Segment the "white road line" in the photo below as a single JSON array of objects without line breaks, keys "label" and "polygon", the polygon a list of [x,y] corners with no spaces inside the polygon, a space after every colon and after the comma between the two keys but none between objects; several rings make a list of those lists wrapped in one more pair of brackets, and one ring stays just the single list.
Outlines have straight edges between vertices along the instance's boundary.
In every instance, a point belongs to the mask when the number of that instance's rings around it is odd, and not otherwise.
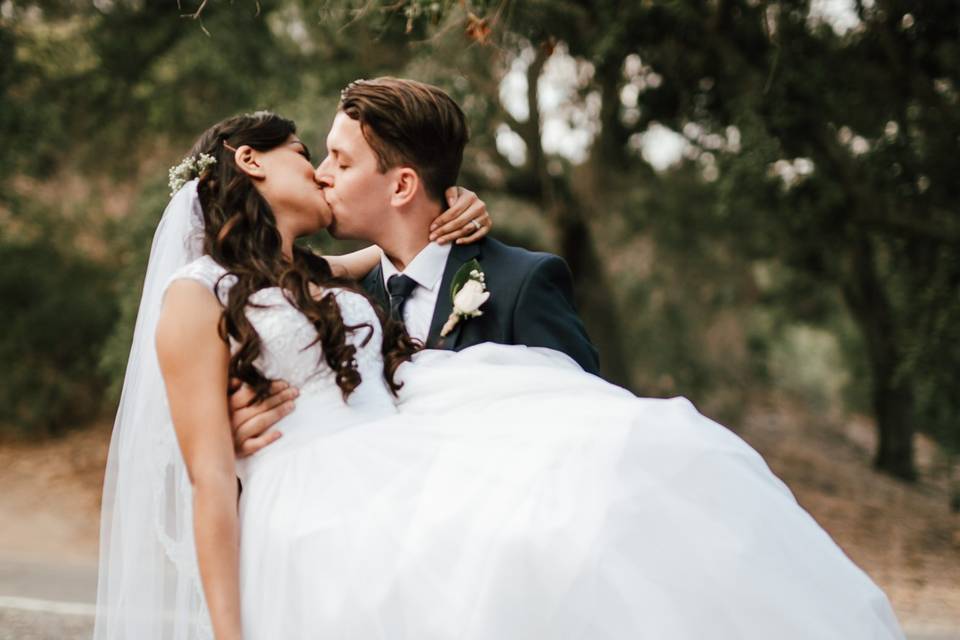
[{"label": "white road line", "polygon": [[59,614],[64,615],[95,616],[96,606],[88,603],[66,602],[11,596],[0,596],[0,609],[12,609]]}]

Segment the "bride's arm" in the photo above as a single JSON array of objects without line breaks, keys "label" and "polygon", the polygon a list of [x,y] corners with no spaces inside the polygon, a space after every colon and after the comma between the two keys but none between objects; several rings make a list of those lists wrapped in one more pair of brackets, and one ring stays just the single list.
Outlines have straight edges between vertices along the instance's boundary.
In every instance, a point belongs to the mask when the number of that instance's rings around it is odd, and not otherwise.
[{"label": "bride's arm", "polygon": [[217,640],[238,640],[242,639],[240,614],[237,491],[234,449],[226,399],[229,349],[217,332],[221,309],[211,292],[198,282],[179,280],[171,284],[166,293],[156,335],[157,353],[166,388],[174,426],[193,489],[195,546],[206,599]]},{"label": "bride's arm", "polygon": [[[446,194],[450,207],[436,218],[431,225],[430,240],[442,244],[452,241],[461,244],[476,242],[485,236],[492,227],[492,220],[487,211],[484,202],[472,191],[459,187],[452,187],[447,190]],[[328,255],[324,256],[330,265],[334,275],[359,280],[372,270],[380,260],[381,251],[376,245],[344,255]]]},{"label": "bride's arm", "polygon": [[372,245],[363,249],[343,255],[323,255],[324,259],[328,262],[334,275],[338,277],[351,278],[355,280],[361,279],[375,267],[380,261],[381,250],[378,246]]}]

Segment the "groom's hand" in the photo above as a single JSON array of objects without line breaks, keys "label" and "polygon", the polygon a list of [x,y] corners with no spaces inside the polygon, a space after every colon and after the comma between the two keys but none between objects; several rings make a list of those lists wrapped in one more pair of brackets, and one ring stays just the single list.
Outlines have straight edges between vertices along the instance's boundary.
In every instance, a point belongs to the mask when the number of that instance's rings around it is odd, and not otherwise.
[{"label": "groom's hand", "polygon": [[485,203],[473,192],[461,187],[450,187],[444,192],[449,208],[438,216],[431,224],[430,235],[429,239],[441,245],[454,240],[459,244],[466,244],[475,242],[485,236],[492,227],[492,220],[486,209]]},{"label": "groom's hand", "polygon": [[230,382],[229,407],[236,457],[243,458],[249,456],[280,438],[282,434],[278,430],[267,431],[282,418],[292,412],[295,407],[295,399],[299,394],[299,390],[280,380],[271,384],[269,397],[258,403],[250,404],[255,395],[250,387],[234,379]]}]

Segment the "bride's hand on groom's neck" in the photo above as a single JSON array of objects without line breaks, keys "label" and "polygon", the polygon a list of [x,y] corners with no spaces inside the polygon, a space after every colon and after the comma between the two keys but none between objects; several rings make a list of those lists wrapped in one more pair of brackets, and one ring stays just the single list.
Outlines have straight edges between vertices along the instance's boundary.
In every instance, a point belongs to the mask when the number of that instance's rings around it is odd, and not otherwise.
[{"label": "bride's hand on groom's neck", "polygon": [[492,227],[492,220],[483,201],[473,192],[462,187],[451,187],[446,190],[445,195],[449,208],[438,216],[431,225],[429,239],[442,245],[455,240],[457,244],[466,244],[478,241],[486,235]]}]

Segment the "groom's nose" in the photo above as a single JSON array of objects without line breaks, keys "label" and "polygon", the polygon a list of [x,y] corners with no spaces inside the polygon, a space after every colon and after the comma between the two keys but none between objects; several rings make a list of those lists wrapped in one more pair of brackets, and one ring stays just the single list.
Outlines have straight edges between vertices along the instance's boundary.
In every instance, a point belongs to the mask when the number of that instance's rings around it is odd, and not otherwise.
[{"label": "groom's nose", "polygon": [[333,186],[333,182],[332,177],[329,172],[325,170],[326,157],[315,170],[315,181],[322,187],[327,188]]}]

